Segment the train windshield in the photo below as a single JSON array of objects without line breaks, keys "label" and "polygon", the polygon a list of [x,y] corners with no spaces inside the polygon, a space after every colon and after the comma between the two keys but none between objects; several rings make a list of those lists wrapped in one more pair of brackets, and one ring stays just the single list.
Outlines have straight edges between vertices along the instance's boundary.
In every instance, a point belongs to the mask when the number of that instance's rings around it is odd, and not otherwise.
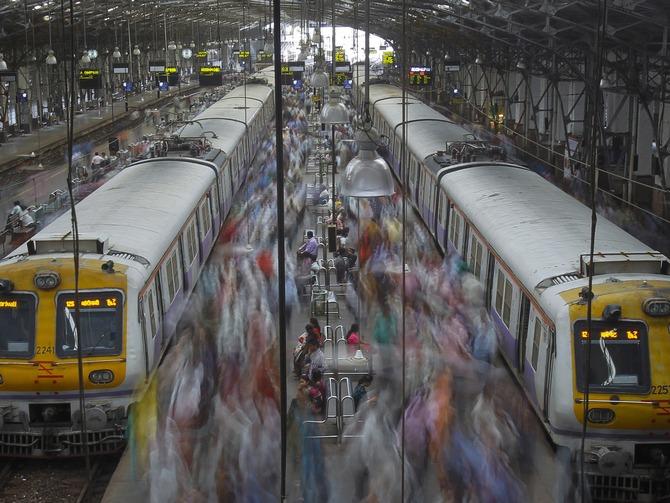
[{"label": "train windshield", "polygon": [[111,291],[102,292],[84,292],[79,295],[79,334],[76,329],[76,314],[74,293],[60,294],[57,301],[58,316],[57,321],[57,329],[56,352],[59,357],[76,357],[81,343],[83,356],[117,355],[121,352],[123,324],[123,298],[121,292]]},{"label": "train windshield", "polygon": [[34,348],[35,331],[36,299],[32,294],[9,294],[0,296],[0,356],[11,358],[25,358],[32,357]]},{"label": "train windshield", "polygon": [[[614,392],[647,394],[650,386],[650,376],[648,346],[648,333],[646,325],[640,321],[610,321],[592,320],[590,361],[589,386],[590,391],[608,393]],[[584,392],[586,385],[586,366],[589,338],[586,320],[578,320],[574,326],[576,372],[579,391]]]}]

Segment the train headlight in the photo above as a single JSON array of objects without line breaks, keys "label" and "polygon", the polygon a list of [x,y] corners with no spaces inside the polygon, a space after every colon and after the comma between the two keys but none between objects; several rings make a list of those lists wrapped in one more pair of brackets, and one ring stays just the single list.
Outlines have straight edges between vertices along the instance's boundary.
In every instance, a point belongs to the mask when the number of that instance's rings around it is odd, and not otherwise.
[{"label": "train headlight", "polygon": [[58,273],[54,272],[40,272],[35,275],[34,280],[34,284],[38,289],[49,290],[56,288],[60,283],[60,277]]},{"label": "train headlight", "polygon": [[4,384],[4,379],[2,375],[0,373],[0,385]]},{"label": "train headlight", "polygon": [[615,413],[612,409],[602,408],[593,408],[589,410],[587,417],[589,422],[599,424],[605,424],[609,423],[613,421],[615,417]]},{"label": "train headlight", "polygon": [[670,316],[670,300],[663,298],[651,298],[646,300],[643,304],[643,311],[650,316]]},{"label": "train headlight", "polygon": [[14,286],[11,280],[5,279],[0,279],[0,292],[6,292],[4,293],[10,292],[12,291]]},{"label": "train headlight", "polygon": [[108,384],[114,380],[114,373],[110,370],[105,369],[101,370],[95,370],[89,373],[89,379],[92,383],[97,384]]}]

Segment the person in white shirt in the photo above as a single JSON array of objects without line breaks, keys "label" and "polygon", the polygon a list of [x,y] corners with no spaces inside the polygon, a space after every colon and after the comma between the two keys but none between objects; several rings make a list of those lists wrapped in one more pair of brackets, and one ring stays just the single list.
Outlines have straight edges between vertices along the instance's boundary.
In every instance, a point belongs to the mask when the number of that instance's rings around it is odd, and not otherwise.
[{"label": "person in white shirt", "polygon": [[92,157],[91,164],[92,168],[95,169],[99,168],[104,159],[102,158],[104,157],[100,156],[98,152],[95,152],[94,156]]}]

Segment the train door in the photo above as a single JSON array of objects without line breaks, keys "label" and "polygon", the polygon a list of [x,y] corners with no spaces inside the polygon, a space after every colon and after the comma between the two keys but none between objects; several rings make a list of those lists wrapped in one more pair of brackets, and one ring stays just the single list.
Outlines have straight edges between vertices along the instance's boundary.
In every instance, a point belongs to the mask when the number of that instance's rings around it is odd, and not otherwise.
[{"label": "train door", "polygon": [[152,282],[145,292],[141,302],[143,337],[143,346],[145,353],[147,376],[157,363],[156,359],[160,351],[160,337],[157,338],[161,330],[159,303],[159,295],[156,283]]},{"label": "train door", "polygon": [[492,292],[492,299],[493,315],[497,322],[498,329],[501,334],[501,349],[511,366],[516,367],[517,359],[517,347],[518,335],[516,331],[516,327],[518,320],[513,316],[516,312],[515,305],[515,289],[511,280],[507,274],[497,262],[494,271],[494,278]]},{"label": "train door", "polygon": [[543,321],[534,308],[531,308],[529,319],[528,334],[526,346],[526,353],[529,357],[528,359],[529,367],[526,372],[524,378],[525,386],[528,391],[531,398],[546,417],[547,412],[548,380],[550,373],[550,368],[552,345],[552,340],[551,333],[547,325]]},{"label": "train door", "polygon": [[525,293],[521,292],[520,295],[519,314],[517,326],[517,338],[518,342],[517,359],[517,368],[519,371],[520,375],[524,375],[527,354],[526,349],[526,345],[528,337],[530,308],[530,302]]}]

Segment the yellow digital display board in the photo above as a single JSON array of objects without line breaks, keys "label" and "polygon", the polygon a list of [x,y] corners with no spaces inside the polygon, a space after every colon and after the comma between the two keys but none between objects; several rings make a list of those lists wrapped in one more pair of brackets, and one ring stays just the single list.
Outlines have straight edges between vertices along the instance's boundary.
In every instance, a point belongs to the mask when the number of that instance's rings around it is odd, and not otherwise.
[{"label": "yellow digital display board", "polygon": [[14,309],[18,308],[18,304],[19,305],[17,300],[0,300],[0,309]]},{"label": "yellow digital display board", "polygon": [[393,65],[395,62],[395,55],[393,51],[384,51],[382,54],[382,63],[385,65]]},{"label": "yellow digital display board", "polygon": [[165,73],[168,74],[176,74],[178,71],[177,67],[167,66],[169,67],[165,67]]},{"label": "yellow digital display board", "polygon": [[248,59],[250,56],[250,51],[242,50],[243,51],[239,51],[238,57],[240,58],[238,59]]},{"label": "yellow digital display board", "polygon": [[281,73],[285,75],[293,75],[293,72],[288,64],[282,64],[281,67]]},{"label": "yellow digital display board", "polygon": [[[620,334],[617,328],[612,328],[607,330],[602,330],[597,333],[597,337],[607,340],[615,340],[619,339],[634,340],[638,340],[640,336],[639,330],[634,329],[622,330]],[[580,335],[581,339],[589,339],[589,332],[586,330],[581,330]]]},{"label": "yellow digital display board", "polygon": [[80,71],[80,79],[95,79],[95,78],[100,76],[100,74],[101,74],[99,69],[83,69],[81,70]]},{"label": "yellow digital display board", "polygon": [[206,50],[201,50],[196,53],[196,57],[199,58],[207,58],[208,54]]},{"label": "yellow digital display board", "polygon": [[220,74],[222,70],[221,69],[220,67],[216,66],[204,66],[200,67],[199,72],[202,75],[209,75]]},{"label": "yellow digital display board", "polygon": [[336,64],[337,62],[341,63],[345,62],[345,51],[342,49],[336,49],[335,56],[335,60]]},{"label": "yellow digital display board", "polygon": [[[80,299],[79,304],[80,308],[114,308],[118,307],[118,301],[116,297],[106,297],[104,298],[96,297],[94,298],[90,298]],[[75,300],[65,300],[65,307],[71,309],[75,309]]]}]

